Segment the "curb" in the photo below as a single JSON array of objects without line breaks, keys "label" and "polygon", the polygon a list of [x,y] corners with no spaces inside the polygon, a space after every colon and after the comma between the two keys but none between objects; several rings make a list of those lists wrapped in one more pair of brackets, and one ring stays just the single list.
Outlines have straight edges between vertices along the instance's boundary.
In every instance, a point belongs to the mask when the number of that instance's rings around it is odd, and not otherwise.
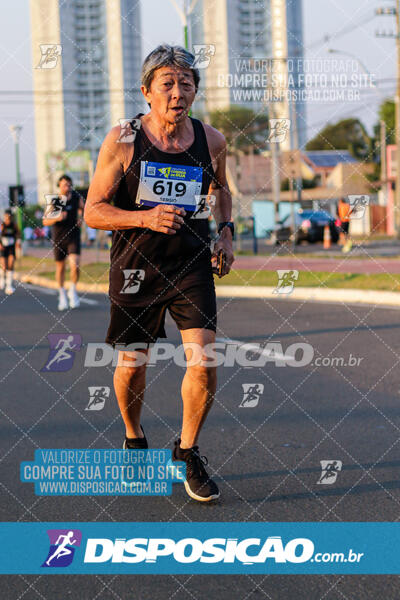
[{"label": "curb", "polygon": [[[354,304],[360,304],[394,306],[400,306],[400,292],[331,288],[294,287],[292,294],[276,294],[276,288],[263,286],[233,286],[215,285],[217,297],[234,298],[270,299],[282,301],[290,300],[332,302],[346,302]],[[23,283],[27,283],[57,290],[56,282],[40,276],[30,275],[20,275],[15,272],[15,279]],[[108,294],[108,284],[94,284],[78,283],[77,290],[79,292]]]},{"label": "curb", "polygon": [[400,293],[396,292],[384,291],[350,289],[336,288],[329,288],[295,287],[291,294],[279,294],[275,292],[276,288],[260,286],[216,286],[217,296],[224,297],[271,299],[282,301],[288,300],[309,301],[336,302],[336,303],[345,302],[357,304],[400,306]]}]

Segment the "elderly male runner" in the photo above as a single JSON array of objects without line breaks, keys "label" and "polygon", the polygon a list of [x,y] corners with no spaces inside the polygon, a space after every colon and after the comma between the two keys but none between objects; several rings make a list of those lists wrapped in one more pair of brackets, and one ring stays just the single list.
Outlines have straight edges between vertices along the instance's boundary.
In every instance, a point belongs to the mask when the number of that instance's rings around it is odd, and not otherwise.
[{"label": "elderly male runner", "polygon": [[[221,274],[227,274],[234,259],[232,249],[233,225],[231,221],[231,199],[225,174],[226,142],[222,134],[188,115],[198,89],[199,71],[193,67],[194,56],[181,47],[161,45],[148,55],[143,64],[141,90],[151,110],[147,115],[137,114],[127,135],[125,125],[114,127],[106,137],[99,154],[96,171],[90,187],[84,217],[90,227],[113,231],[110,273],[111,317],[106,342],[114,346],[141,343],[141,349],[120,350],[114,377],[115,391],[126,429],[124,448],[148,448],[140,420],[145,385],[146,363],[150,344],[166,336],[164,328],[166,308],[179,328],[186,354],[190,358],[187,344],[197,344],[201,349],[215,341],[216,321],[216,300],[212,271],[218,251],[222,250],[227,258]],[[208,501],[219,497],[218,487],[209,477],[204,467],[206,461],[199,454],[197,439],[212,403],[216,388],[216,368],[202,360],[189,362],[182,382],[183,420],[180,438],[175,443],[173,459],[186,461],[186,492],[198,501]],[[199,195],[213,194],[216,198],[214,210],[220,235],[211,257],[207,219],[191,218],[200,202]]]}]

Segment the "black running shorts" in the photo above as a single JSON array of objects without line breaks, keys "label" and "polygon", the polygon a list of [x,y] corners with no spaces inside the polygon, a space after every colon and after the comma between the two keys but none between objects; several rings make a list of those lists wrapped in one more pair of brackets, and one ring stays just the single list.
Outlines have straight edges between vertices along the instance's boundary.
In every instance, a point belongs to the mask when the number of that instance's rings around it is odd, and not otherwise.
[{"label": "black running shorts", "polygon": [[2,250],[0,250],[0,256],[4,258],[8,258],[8,256],[15,256],[16,255],[15,244],[14,244],[7,246],[3,246]]},{"label": "black running shorts", "polygon": [[61,235],[52,238],[54,258],[57,261],[61,261],[65,259],[67,255],[73,254],[77,254],[79,255],[81,251],[80,234],[66,235]]},{"label": "black running shorts", "polygon": [[201,278],[196,281],[189,275],[175,288],[159,300],[142,307],[136,306],[121,306],[111,302],[110,317],[110,322],[105,342],[114,346],[118,344],[126,345],[138,342],[147,343],[157,342],[157,338],[166,338],[165,327],[165,316],[167,308],[179,330],[194,328],[208,329],[216,331],[216,300],[214,282],[212,276]]}]

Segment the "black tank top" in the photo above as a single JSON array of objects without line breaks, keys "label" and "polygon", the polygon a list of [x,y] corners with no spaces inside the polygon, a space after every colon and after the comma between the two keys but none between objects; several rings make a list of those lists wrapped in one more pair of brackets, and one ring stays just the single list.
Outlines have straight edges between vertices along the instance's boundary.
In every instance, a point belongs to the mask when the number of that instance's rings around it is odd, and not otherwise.
[{"label": "black tank top", "polygon": [[[156,302],[162,299],[166,294],[179,288],[179,281],[192,272],[206,276],[211,272],[211,258],[208,219],[191,219],[193,212],[186,210],[185,222],[177,232],[171,235],[153,231],[148,228],[137,228],[113,231],[112,238],[109,293],[111,301],[121,306],[145,306],[150,302]],[[121,179],[114,200],[114,205],[124,210],[148,210],[154,207],[136,203],[141,173],[147,161],[160,164],[163,169],[168,169],[167,165],[177,165],[201,168],[201,195],[208,194],[210,183],[215,177],[205,132],[202,124],[198,119],[191,118],[194,131],[194,142],[188,149],[179,153],[167,153],[154,147],[140,125],[139,114],[132,123],[132,127],[137,129],[134,145],[134,153],[131,164]],[[156,164],[151,169],[158,171]],[[180,172],[176,167],[173,171]]]},{"label": "black tank top", "polygon": [[52,227],[52,235],[53,239],[60,242],[71,237],[75,237],[80,235],[80,229],[77,224],[78,216],[78,212],[80,201],[80,195],[74,190],[72,190],[70,196],[67,200],[66,205],[61,209],[67,212],[65,220],[55,223]]},{"label": "black tank top", "polygon": [[17,231],[16,225],[13,221],[8,225],[3,221],[0,226],[0,240],[4,246],[9,246],[14,245],[16,241]]}]

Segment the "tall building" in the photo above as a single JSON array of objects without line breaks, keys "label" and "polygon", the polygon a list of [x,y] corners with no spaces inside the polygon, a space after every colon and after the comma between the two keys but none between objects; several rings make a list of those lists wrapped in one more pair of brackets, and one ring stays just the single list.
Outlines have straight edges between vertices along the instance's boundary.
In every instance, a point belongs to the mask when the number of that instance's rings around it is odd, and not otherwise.
[{"label": "tall building", "polygon": [[[199,0],[190,18],[192,45],[202,44],[215,46],[215,54],[211,57],[209,65],[201,71],[201,82],[196,107],[199,113],[206,114],[213,110],[224,109],[236,104],[250,108],[256,111],[264,111],[269,95],[264,93],[270,84],[271,69],[286,82],[289,71],[292,75],[292,90],[301,89],[298,77],[303,51],[302,0]],[[305,104],[294,100],[295,112],[290,109],[287,95],[283,93],[283,101],[275,103],[275,112],[277,117],[292,118],[297,117],[299,144],[303,146],[305,137]],[[291,135],[282,146],[286,150],[296,141],[292,138],[293,126]],[[260,77],[264,72],[264,78]]]},{"label": "tall building", "polygon": [[38,190],[38,202],[44,202],[44,193],[53,193],[56,174],[49,165],[49,157],[64,151],[88,150],[94,163],[106,132],[121,119],[131,117],[144,106],[139,88],[141,62],[140,3],[126,0],[30,0],[32,43],[34,107],[36,143]]},{"label": "tall building", "polygon": [[[300,77],[303,72],[303,32],[302,9],[302,0],[270,0],[270,15],[272,50],[271,55],[283,82],[283,92],[287,89],[295,95],[301,93],[304,87]],[[305,103],[299,99],[293,99],[291,106],[288,97],[281,102],[275,103],[275,117],[289,118],[291,122],[290,135],[281,146],[285,151],[298,145],[302,149],[306,142],[306,110]],[[289,79],[289,86],[285,83]]]}]

